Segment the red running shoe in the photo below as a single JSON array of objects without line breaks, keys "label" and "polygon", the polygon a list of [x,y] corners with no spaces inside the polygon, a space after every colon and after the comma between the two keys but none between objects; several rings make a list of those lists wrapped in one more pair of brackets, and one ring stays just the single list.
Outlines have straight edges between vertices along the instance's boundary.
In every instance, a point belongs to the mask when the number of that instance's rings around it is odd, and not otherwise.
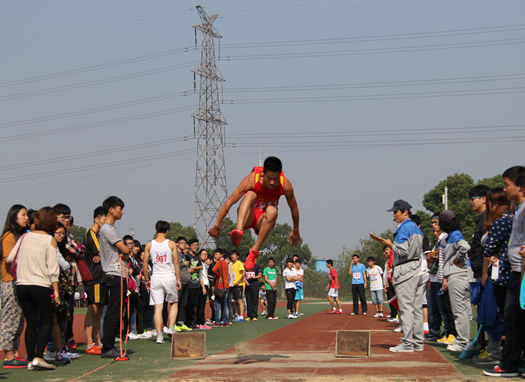
[{"label": "red running shoe", "polygon": [[228,234],[231,238],[232,244],[236,247],[238,247],[240,245],[244,231],[239,229],[235,229],[228,233]]},{"label": "red running shoe", "polygon": [[245,263],[245,268],[248,269],[252,269],[254,266],[257,258],[260,254],[260,252],[256,250],[251,249]]},{"label": "red running shoe", "polygon": [[95,345],[94,345],[87,347],[85,353],[91,355],[100,355],[101,353],[101,348]]},{"label": "red running shoe", "polygon": [[335,309],[331,309],[329,312],[329,314],[337,314],[337,311]]}]

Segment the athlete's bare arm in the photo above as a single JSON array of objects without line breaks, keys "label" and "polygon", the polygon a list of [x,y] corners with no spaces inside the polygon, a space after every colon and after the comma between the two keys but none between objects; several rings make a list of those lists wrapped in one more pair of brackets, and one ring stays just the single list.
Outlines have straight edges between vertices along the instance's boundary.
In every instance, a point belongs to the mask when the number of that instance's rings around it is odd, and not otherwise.
[{"label": "athlete's bare arm", "polygon": [[149,290],[149,285],[150,279],[149,277],[148,266],[150,255],[151,246],[151,242],[148,242],[145,247],[144,251],[143,270],[143,276],[145,281],[148,288]]},{"label": "athlete's bare arm", "polygon": [[289,236],[288,241],[292,241],[292,245],[298,245],[301,239],[299,231],[299,211],[296,199],[294,193],[293,187],[290,181],[286,177],[286,181],[284,183],[284,193],[291,212],[293,224],[293,229]]},{"label": "athlete's bare arm", "polygon": [[254,180],[254,174],[250,172],[241,182],[232,194],[231,193],[222,206],[218,214],[215,224],[209,229],[208,233],[213,237],[217,237],[220,232],[220,227],[224,219],[233,205],[237,203],[243,196],[245,193],[253,188]]},{"label": "athlete's bare arm", "polygon": [[179,290],[182,288],[180,280],[180,265],[178,259],[178,257],[177,246],[175,242],[169,239],[168,244],[168,245],[171,251],[172,251],[173,261],[176,277],[176,281],[177,289]]}]

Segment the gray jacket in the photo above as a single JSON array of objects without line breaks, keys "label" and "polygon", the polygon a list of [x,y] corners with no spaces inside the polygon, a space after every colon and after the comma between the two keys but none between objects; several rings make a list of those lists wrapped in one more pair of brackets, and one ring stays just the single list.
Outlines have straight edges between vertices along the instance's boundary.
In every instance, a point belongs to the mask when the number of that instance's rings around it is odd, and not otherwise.
[{"label": "gray jacket", "polygon": [[[444,251],[443,272],[443,276],[447,277],[453,274],[467,272],[467,255],[470,249],[470,246],[463,237],[460,231],[453,231],[448,235]],[[463,265],[459,265],[453,264],[453,262],[458,262]]]}]

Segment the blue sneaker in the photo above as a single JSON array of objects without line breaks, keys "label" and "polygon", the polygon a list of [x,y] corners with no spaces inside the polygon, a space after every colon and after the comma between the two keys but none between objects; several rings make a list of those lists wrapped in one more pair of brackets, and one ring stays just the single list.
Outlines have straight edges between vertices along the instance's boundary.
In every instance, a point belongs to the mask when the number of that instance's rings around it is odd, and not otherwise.
[{"label": "blue sneaker", "polygon": [[235,318],[234,321],[235,322],[244,322],[244,317],[240,316],[239,316]]},{"label": "blue sneaker", "polygon": [[71,358],[69,357],[65,351],[60,351],[62,352],[57,353],[54,362],[56,364],[66,364],[71,362]]}]

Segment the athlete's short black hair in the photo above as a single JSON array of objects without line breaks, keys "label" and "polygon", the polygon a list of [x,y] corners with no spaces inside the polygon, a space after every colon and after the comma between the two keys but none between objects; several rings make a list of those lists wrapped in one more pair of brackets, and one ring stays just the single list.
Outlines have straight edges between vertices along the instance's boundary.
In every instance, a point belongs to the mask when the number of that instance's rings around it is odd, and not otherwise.
[{"label": "athlete's short black hair", "polygon": [[57,203],[53,208],[54,212],[55,210],[56,215],[60,215],[62,214],[67,215],[71,214],[71,210],[70,207],[62,203]]},{"label": "athlete's short black hair", "polygon": [[514,166],[510,168],[509,168],[503,172],[502,176],[503,178],[507,178],[513,182],[515,185],[518,179],[518,178],[524,175],[525,175],[525,167],[523,166]]},{"label": "athlete's short black hair", "polygon": [[469,198],[478,197],[482,197],[486,196],[489,191],[490,191],[490,187],[486,186],[487,185],[480,184],[470,189],[468,195],[469,193]]},{"label": "athlete's short black hair", "polygon": [[176,239],[176,241],[177,243],[181,241],[186,241],[187,243],[187,241],[186,237],[182,236],[178,236]]},{"label": "athlete's short black hair", "polygon": [[94,210],[93,215],[93,217],[94,219],[98,217],[105,216],[107,215],[107,210],[103,206],[99,206]]},{"label": "athlete's short black hair", "polygon": [[123,242],[124,243],[129,240],[133,241],[134,243],[134,240],[132,236],[128,234],[124,236],[122,240]]},{"label": "athlete's short black hair", "polygon": [[275,263],[275,258],[273,257],[269,257],[268,259],[268,263],[270,261],[274,261]]},{"label": "athlete's short black hair", "polygon": [[170,228],[170,224],[166,221],[160,220],[158,221],[157,221],[155,225],[155,229],[157,233],[164,233],[164,234],[168,232]]},{"label": "athlete's short black hair", "polygon": [[367,259],[367,263],[369,261],[373,261],[375,264],[375,258],[373,256],[369,256]]},{"label": "athlete's short black hair", "polygon": [[104,200],[103,205],[106,209],[108,212],[110,208],[114,208],[121,207],[123,210],[124,206],[124,202],[119,197],[115,196],[110,196]]},{"label": "athlete's short black hair", "polygon": [[280,159],[276,157],[272,156],[265,158],[265,160],[263,166],[263,171],[266,172],[274,172],[281,173],[282,169],[282,163]]},{"label": "athlete's short black hair", "polygon": [[326,263],[330,265],[331,266],[333,266],[333,260],[329,259],[330,260],[326,260]]},{"label": "athlete's short black hair", "polygon": [[199,243],[199,240],[195,238],[193,238],[188,241],[188,245],[191,245],[195,243]]},{"label": "athlete's short black hair", "polygon": [[286,260],[286,264],[291,263],[293,264],[294,263],[292,259],[293,258],[287,258]]},{"label": "athlete's short black hair", "polygon": [[517,179],[515,183],[515,185],[521,187],[525,187],[525,175],[523,175],[518,178]]}]

